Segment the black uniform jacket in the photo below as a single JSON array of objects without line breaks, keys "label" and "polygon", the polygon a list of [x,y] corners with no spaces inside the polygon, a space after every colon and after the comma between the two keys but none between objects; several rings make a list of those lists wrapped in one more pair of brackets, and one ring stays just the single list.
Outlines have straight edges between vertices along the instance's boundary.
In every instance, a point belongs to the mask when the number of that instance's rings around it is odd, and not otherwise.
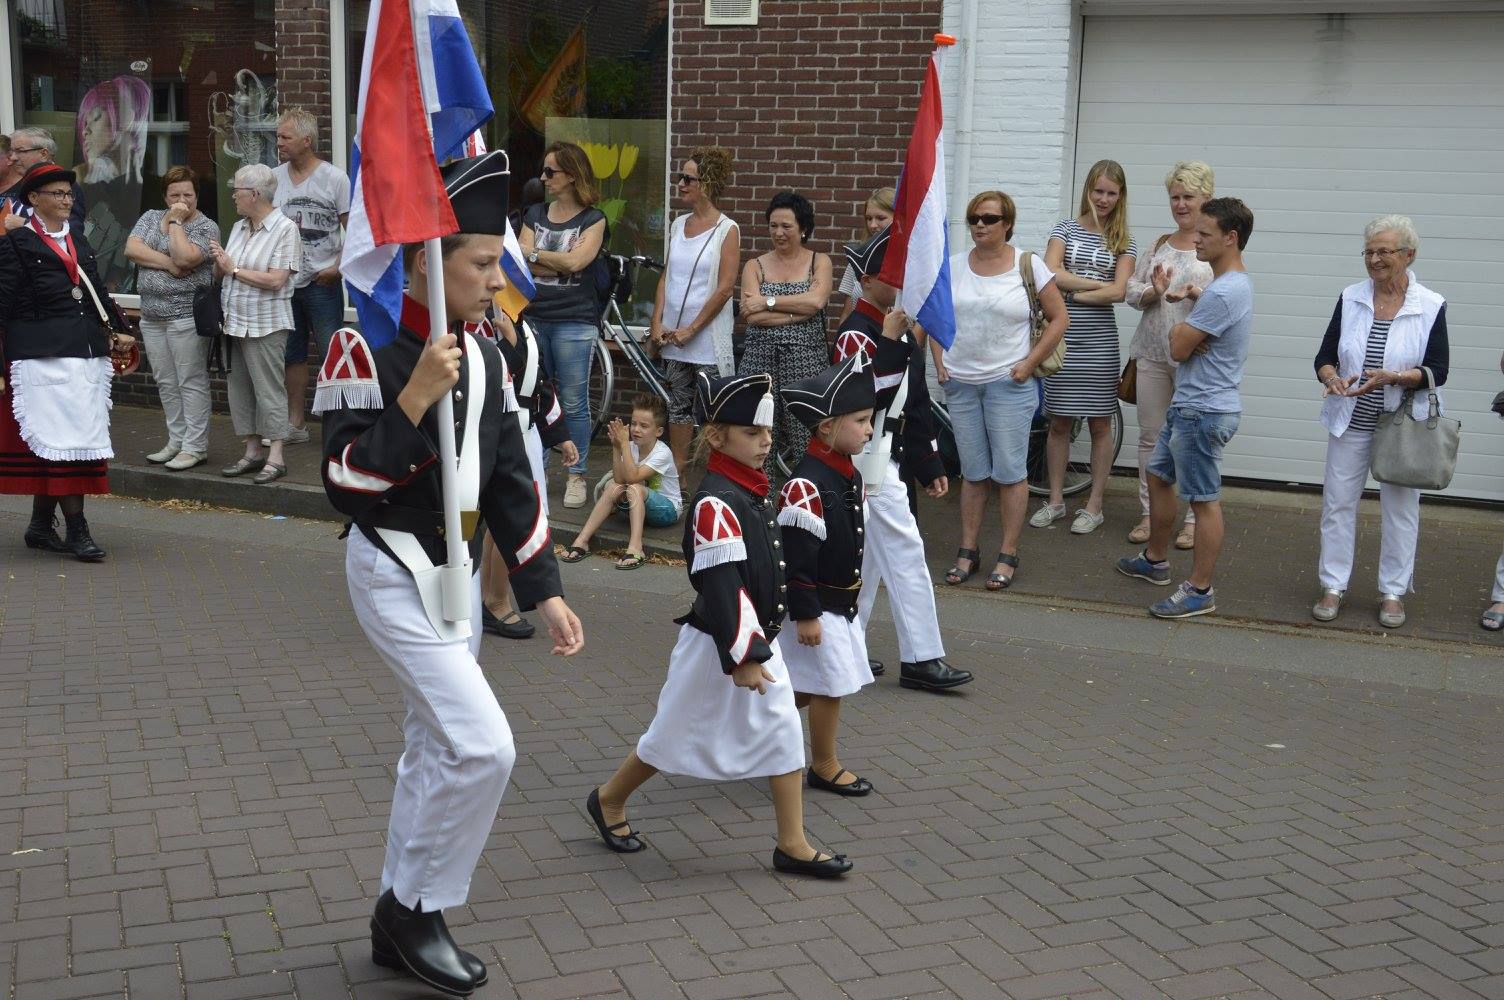
[{"label": "black uniform jacket", "polygon": [[[372,352],[385,409],[341,407],[323,414],[324,455],[323,480],[332,505],[350,518],[374,545],[393,556],[374,528],[381,527],[412,532],[436,566],[446,561],[440,480],[437,408],[431,408],[416,428],[396,402],[424,348],[429,327],[426,307],[404,298],[400,328],[393,342]],[[563,594],[548,527],[526,455],[520,425],[507,405],[507,368],[495,345],[477,336],[462,358],[460,377],[453,391],[458,449],[463,449],[467,407],[481,405],[479,510],[508,566],[510,582],[521,609],[528,610],[544,599]],[[485,400],[469,400],[466,390],[470,365],[485,364]],[[478,568],[479,534],[469,542]]]},{"label": "black uniform jacket", "polygon": [[[842,334],[849,331],[866,337],[873,345],[869,350],[878,387],[877,410],[883,410],[891,403],[897,389],[889,377],[906,367],[908,391],[902,414],[889,414],[882,427],[874,427],[874,434],[892,433],[893,440],[890,456],[897,464],[904,480],[913,479],[926,486],[946,474],[939,451],[936,426],[925,374],[925,353],[908,333],[896,342],[882,337],[883,316],[880,310],[865,299],[859,299],[856,307],[842,324],[838,333],[835,361],[844,360]],[[849,345],[853,339],[848,337],[844,343]]]},{"label": "black uniform jacket", "polygon": [[778,522],[782,526],[788,565],[789,615],[794,620],[816,619],[827,610],[851,620],[856,617],[864,547],[863,482],[849,457],[833,451],[817,438],[811,438],[806,453],[780,491]]},{"label": "black uniform jacket", "polygon": [[714,451],[684,527],[683,550],[697,596],[690,612],[675,621],[692,626],[712,637],[718,650],[723,671],[729,675],[735,667],[748,662],[764,662],[772,657],[771,643],[786,617],[787,590],[782,538],[766,478],[761,469],[752,469]]},{"label": "black uniform jacket", "polygon": [[[94,301],[80,283],[82,299],[72,298],[74,286],[54,243],[28,226],[6,232],[0,239],[0,331],[4,331],[3,356],[6,361],[69,357],[103,357],[109,354],[108,330],[101,322]],[[98,271],[94,252],[80,230],[70,226],[70,236],[82,270],[88,277],[114,323],[124,330],[125,322],[107,292]]]},{"label": "black uniform jacket", "polygon": [[[537,429],[544,449],[552,449],[570,438],[555,388],[543,361],[541,349],[529,325],[518,322],[516,326],[517,340],[514,345],[503,336],[493,333],[494,341],[505,359],[511,374],[518,404],[529,412],[532,426]],[[537,376],[530,393],[524,391],[523,379],[529,363],[535,359]]]}]

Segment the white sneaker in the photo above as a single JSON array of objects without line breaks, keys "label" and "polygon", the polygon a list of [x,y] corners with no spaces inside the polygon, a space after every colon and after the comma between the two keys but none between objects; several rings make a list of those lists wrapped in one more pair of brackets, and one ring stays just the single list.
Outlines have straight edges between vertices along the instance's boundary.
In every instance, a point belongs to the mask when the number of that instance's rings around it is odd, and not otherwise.
[{"label": "white sneaker", "polygon": [[1057,520],[1065,516],[1067,509],[1065,504],[1052,505],[1045,503],[1030,517],[1029,524],[1034,527],[1041,528],[1049,527]]},{"label": "white sneaker", "polygon": [[567,479],[563,500],[564,508],[579,508],[585,505],[587,493],[587,489],[584,477],[576,474],[570,474]]},{"label": "white sneaker", "polygon": [[290,427],[284,441],[285,444],[296,444],[307,443],[310,439],[310,433],[306,427]]},{"label": "white sneaker", "polygon": [[184,451],[163,465],[167,469],[173,471],[181,471],[192,468],[203,463],[206,459],[205,455]]},{"label": "white sneaker", "polygon": [[180,453],[182,447],[174,443],[170,442],[165,446],[159,450],[146,456],[147,461],[154,464],[163,464],[168,462]]},{"label": "white sneaker", "polygon": [[1078,510],[1070,529],[1071,533],[1080,535],[1091,534],[1105,522],[1105,515],[1100,513],[1094,514],[1083,508]]}]

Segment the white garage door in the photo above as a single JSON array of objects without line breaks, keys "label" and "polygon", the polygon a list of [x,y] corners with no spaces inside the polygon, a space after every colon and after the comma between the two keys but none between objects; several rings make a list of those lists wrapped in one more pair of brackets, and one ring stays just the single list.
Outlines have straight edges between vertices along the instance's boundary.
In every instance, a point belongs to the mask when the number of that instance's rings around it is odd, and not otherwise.
[{"label": "white garage door", "polygon": [[[1452,363],[1445,404],[1463,423],[1461,453],[1450,494],[1504,500],[1504,422],[1490,412],[1491,397],[1504,385],[1499,369],[1504,324],[1504,14],[1436,14],[1425,16],[1088,17],[1085,23],[1073,203],[1088,167],[1099,158],[1117,159],[1128,173],[1133,233],[1146,251],[1171,225],[1161,179],[1176,159],[1203,159],[1216,169],[1218,194],[1240,196],[1255,212],[1255,228],[1246,261],[1256,289],[1255,341],[1243,387],[1245,418],[1226,455],[1225,474],[1286,482],[1320,483],[1325,449],[1312,359],[1341,288],[1363,277],[1361,232],[1367,220],[1387,212],[1410,215],[1422,237],[1416,275],[1447,299]],[[1122,306],[1118,322],[1126,349],[1138,314]],[[1120,463],[1132,464],[1134,431],[1130,425]]]}]

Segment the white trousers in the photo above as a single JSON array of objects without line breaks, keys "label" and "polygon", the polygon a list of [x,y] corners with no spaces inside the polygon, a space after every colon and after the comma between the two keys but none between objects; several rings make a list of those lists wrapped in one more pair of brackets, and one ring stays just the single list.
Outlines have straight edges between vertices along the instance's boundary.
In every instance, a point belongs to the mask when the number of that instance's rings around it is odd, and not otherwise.
[{"label": "white trousers", "polygon": [[944,657],[933,586],[927,566],[923,541],[909,504],[907,490],[896,463],[891,462],[882,486],[868,492],[863,565],[863,583],[858,600],[858,622],[865,635],[880,583],[885,584],[898,637],[901,661],[913,663]]},{"label": "white trousers", "polygon": [[[399,682],[405,699],[404,751],[398,762],[382,881],[403,905],[433,911],[465,903],[471,878],[494,821],[515,760],[515,749],[509,724],[477,662],[480,631],[468,641],[447,642],[438,638],[427,618],[410,574],[354,528],[348,538],[346,565],[350,594],[361,628]],[[478,575],[473,581],[472,604],[479,619],[480,590]]]},{"label": "white trousers", "polygon": [[[1319,575],[1322,588],[1348,590],[1355,555],[1359,499],[1367,482],[1373,433],[1348,429],[1341,437],[1329,436],[1324,478]],[[1419,529],[1420,490],[1380,483],[1381,548],[1378,578],[1378,592],[1401,595],[1412,591],[1414,561]]]}]

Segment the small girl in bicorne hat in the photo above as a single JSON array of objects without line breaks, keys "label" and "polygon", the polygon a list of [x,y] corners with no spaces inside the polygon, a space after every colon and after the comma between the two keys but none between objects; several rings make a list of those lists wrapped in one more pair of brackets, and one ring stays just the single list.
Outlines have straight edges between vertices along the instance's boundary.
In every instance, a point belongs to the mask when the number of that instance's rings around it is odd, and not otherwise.
[{"label": "small girl in bicorne hat", "polygon": [[772,865],[779,871],[825,877],[843,876],[853,865],[842,855],[819,852],[809,844],[803,826],[801,775],[805,761],[801,721],[789,675],[775,639],[784,621],[788,600],[782,538],[763,466],[771,445],[773,411],[772,380],[767,373],[715,378],[699,375],[694,412],[701,427],[701,446],[711,448],[706,474],[686,518],[683,549],[696,598],[690,612],[675,620],[681,627],[652,724],[610,780],[590,793],[585,806],[607,847],[627,854],[645,848],[625,818],[628,796],[660,770],[712,781],[769,777],[778,831]]}]

